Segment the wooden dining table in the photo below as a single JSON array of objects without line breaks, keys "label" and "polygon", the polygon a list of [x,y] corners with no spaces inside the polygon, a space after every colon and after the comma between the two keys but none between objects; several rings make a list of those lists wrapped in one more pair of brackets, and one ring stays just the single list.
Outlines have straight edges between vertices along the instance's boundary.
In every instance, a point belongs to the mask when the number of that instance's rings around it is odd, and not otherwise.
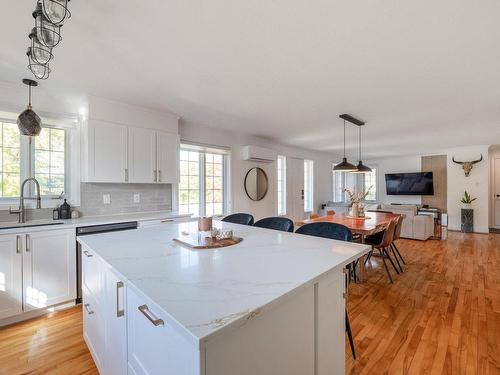
[{"label": "wooden dining table", "polygon": [[[353,234],[358,234],[361,238],[361,243],[363,243],[366,235],[370,235],[384,230],[392,220],[394,220],[401,215],[398,214],[379,212],[366,212],[366,216],[363,218],[353,218],[344,213],[337,213],[299,221],[295,223],[297,227],[310,223],[325,222],[340,224],[345,226],[350,229]],[[359,282],[363,281],[365,272],[364,261],[364,256],[359,259],[359,265],[357,274],[359,274],[357,278]]]}]

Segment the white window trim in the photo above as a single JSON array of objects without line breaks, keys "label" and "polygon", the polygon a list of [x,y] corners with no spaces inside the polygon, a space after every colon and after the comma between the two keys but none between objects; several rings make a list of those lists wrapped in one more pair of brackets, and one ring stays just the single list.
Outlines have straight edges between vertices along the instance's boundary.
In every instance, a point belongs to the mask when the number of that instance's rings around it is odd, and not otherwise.
[{"label": "white window trim", "polygon": [[[74,117],[60,120],[45,118],[43,128],[56,128],[66,130],[65,145],[65,193],[64,197],[72,206],[76,207],[80,206],[80,133],[81,123],[86,119]],[[20,197],[0,197],[0,210],[7,210],[11,207],[18,207],[20,202]],[[54,196],[43,196],[41,202],[42,208],[54,208],[59,206],[63,201]],[[0,122],[16,123],[16,114],[5,112],[0,112]],[[22,137],[20,144],[21,148],[25,154],[29,152],[29,141],[27,137]],[[26,165],[21,165],[21,184],[24,179],[30,177],[26,173],[30,167]],[[24,202],[25,208],[32,209],[36,208],[36,203],[28,200]],[[31,189],[25,188],[25,196],[31,196],[34,192],[34,185],[30,182]],[[26,163],[27,159],[21,159],[21,163]]]}]

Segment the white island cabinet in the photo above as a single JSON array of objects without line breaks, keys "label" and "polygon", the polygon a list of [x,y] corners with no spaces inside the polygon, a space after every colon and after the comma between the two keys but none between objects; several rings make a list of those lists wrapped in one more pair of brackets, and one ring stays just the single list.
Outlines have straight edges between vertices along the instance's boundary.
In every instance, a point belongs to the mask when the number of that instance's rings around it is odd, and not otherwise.
[{"label": "white island cabinet", "polygon": [[220,222],[216,226],[231,228],[243,241],[235,246],[213,250],[192,250],[181,246],[173,240],[183,232],[196,230],[197,223],[179,223],[130,231],[87,236],[78,239],[87,253],[83,262],[84,282],[84,336],[101,374],[164,375],[329,375],[344,373],[345,314],[343,269],[348,263],[370,250],[367,246]]}]

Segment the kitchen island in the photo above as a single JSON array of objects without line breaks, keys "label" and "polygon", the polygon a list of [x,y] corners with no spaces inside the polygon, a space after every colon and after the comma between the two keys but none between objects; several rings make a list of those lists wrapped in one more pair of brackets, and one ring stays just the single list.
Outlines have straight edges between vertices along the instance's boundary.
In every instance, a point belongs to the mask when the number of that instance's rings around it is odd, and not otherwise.
[{"label": "kitchen island", "polygon": [[215,226],[233,229],[235,235],[243,238],[242,242],[234,246],[211,250],[192,250],[173,241],[183,233],[196,231],[197,223],[191,222],[123,232],[101,234],[79,238],[83,251],[84,337],[101,374],[230,375],[305,375],[342,374],[344,370],[344,303],[345,281],[342,271],[346,265],[370,250],[368,246],[216,221]]}]

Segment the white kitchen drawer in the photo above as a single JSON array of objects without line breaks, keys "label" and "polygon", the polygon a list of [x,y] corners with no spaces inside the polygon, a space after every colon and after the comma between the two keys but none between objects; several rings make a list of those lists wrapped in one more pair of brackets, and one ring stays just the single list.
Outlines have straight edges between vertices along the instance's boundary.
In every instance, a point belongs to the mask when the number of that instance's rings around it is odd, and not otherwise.
[{"label": "white kitchen drawer", "polygon": [[128,345],[128,364],[129,374],[144,375],[200,375],[200,357],[199,350],[175,329],[169,325],[157,306],[144,300],[129,288],[127,288],[127,305]]},{"label": "white kitchen drawer", "polygon": [[83,335],[89,349],[96,365],[100,373],[104,374],[103,369],[105,358],[104,359],[105,351],[105,323],[102,306],[97,301],[87,288],[83,286],[83,324],[84,330]]},{"label": "white kitchen drawer", "polygon": [[83,286],[87,288],[95,297],[102,296],[104,287],[104,270],[101,261],[96,256],[93,251],[88,249],[89,248],[82,247],[82,252],[81,256],[82,260],[82,282]]},{"label": "white kitchen drawer", "polygon": [[140,229],[141,228],[145,228],[159,226],[177,223],[187,222],[190,221],[190,217],[182,217],[178,218],[169,218],[150,220],[141,221],[139,224]]}]

